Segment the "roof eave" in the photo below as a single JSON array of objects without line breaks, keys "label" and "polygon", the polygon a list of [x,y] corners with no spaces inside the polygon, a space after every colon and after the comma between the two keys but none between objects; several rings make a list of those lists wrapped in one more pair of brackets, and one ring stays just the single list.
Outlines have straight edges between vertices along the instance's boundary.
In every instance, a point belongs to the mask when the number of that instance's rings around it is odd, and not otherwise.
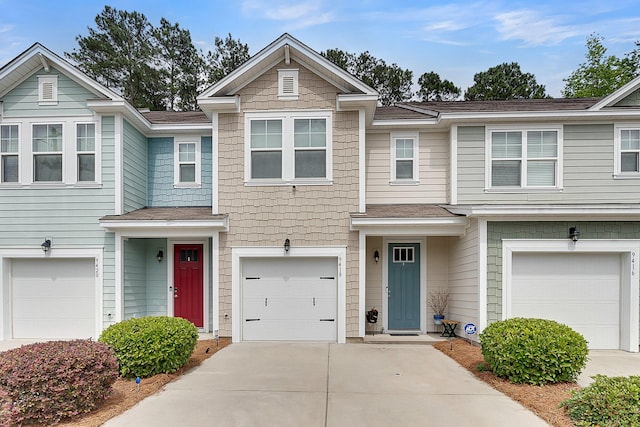
[{"label": "roof eave", "polygon": [[350,223],[350,229],[354,231],[359,230],[366,231],[370,234],[390,235],[410,232],[420,232],[426,235],[464,236],[469,225],[469,219],[464,217],[424,218],[380,218],[352,217]]}]

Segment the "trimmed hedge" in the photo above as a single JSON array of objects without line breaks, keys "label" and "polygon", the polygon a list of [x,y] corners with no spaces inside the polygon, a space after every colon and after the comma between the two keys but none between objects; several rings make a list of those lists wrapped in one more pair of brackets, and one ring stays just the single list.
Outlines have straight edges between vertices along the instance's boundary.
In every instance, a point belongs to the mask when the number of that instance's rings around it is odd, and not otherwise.
[{"label": "trimmed hedge", "polygon": [[640,426],[640,376],[620,377],[610,377],[602,375],[595,375],[593,383],[582,389],[572,392],[572,397],[562,402],[559,406],[566,407],[567,413],[578,426],[600,426],[604,427],[623,426]]},{"label": "trimmed hedge", "polygon": [[526,318],[514,318],[492,323],[480,334],[481,348],[485,360],[495,375],[508,379],[511,383],[523,383],[542,385],[547,383],[570,382],[575,381],[586,364],[588,351],[587,342],[582,335],[567,326],[551,320]]},{"label": "trimmed hedge", "polygon": [[158,316],[151,316],[139,318],[133,318],[110,326],[102,332],[99,340],[114,349],[119,365],[120,375],[127,378],[148,377],[161,373],[171,373],[176,371],[188,361],[195,347],[198,337],[197,328],[190,322],[181,318]]},{"label": "trimmed hedge", "polygon": [[0,425],[16,425],[32,423],[54,424],[62,419],[91,411],[103,400],[109,396],[113,384],[118,377],[118,368],[114,352],[104,344],[87,340],[76,340],[72,341],[53,341],[33,344],[0,353]]}]

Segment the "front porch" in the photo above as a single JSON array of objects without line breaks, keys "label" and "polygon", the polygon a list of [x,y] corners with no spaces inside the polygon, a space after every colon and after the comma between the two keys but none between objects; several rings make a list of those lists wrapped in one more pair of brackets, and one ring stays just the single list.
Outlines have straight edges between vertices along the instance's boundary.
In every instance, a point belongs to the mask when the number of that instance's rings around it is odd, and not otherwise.
[{"label": "front porch", "polygon": [[219,239],[218,233],[227,229],[227,215],[213,215],[210,208],[144,208],[122,215],[109,215],[100,220],[101,226],[115,234],[115,318],[109,320],[114,323],[134,317],[153,316],[171,316],[182,317],[192,322],[202,333],[212,333],[217,330],[217,294],[216,275],[218,268],[216,253]]},{"label": "front porch", "polygon": [[[446,319],[458,320],[462,326],[455,332],[464,337],[463,325],[467,323],[478,323],[478,294],[477,227],[466,217],[453,214],[443,207],[431,205],[368,205],[366,214],[352,214],[352,228],[359,230],[361,245],[361,276],[360,280],[362,321],[360,335],[366,341],[374,339],[373,331],[376,336],[389,334],[388,341],[428,341],[442,332],[442,326],[434,321],[434,312],[428,305],[429,293],[438,290],[446,290],[449,295],[449,303],[444,314]],[[373,308],[378,311],[377,323],[368,323],[365,313]]]}]

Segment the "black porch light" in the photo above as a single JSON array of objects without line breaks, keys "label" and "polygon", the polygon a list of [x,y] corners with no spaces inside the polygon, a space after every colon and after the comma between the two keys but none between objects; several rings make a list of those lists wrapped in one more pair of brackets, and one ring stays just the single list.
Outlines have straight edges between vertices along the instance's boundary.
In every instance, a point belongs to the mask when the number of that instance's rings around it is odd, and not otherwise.
[{"label": "black porch light", "polygon": [[288,253],[290,249],[290,239],[288,238],[286,238],[284,242],[284,247],[285,253]]}]

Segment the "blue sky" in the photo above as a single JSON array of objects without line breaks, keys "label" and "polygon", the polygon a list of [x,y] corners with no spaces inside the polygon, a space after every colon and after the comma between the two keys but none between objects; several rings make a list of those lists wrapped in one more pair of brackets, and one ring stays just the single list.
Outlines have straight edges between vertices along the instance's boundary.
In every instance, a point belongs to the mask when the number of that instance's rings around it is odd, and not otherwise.
[{"label": "blue sky", "polygon": [[[493,0],[450,1],[372,0],[209,0],[205,1],[183,0],[114,0],[107,4],[118,9],[142,12],[156,26],[162,17],[189,30],[196,45],[205,51],[211,49],[215,35],[224,36],[228,33],[248,44],[252,55],[286,31],[318,52],[332,47],[359,54],[367,49],[372,55],[413,71],[415,83],[422,72],[435,71],[464,90],[473,83],[473,74],[504,62],[518,62],[524,71],[533,73],[551,96],[559,97],[566,77],[584,60],[586,37],[595,32],[604,37],[608,53],[620,56],[635,49],[635,42],[640,40],[640,0],[597,1],[593,0],[541,0],[535,1]],[[107,3],[90,0],[0,0],[0,64],[4,64],[37,41],[60,55],[77,47],[76,36],[87,34],[87,26],[95,27],[94,19]]]}]

